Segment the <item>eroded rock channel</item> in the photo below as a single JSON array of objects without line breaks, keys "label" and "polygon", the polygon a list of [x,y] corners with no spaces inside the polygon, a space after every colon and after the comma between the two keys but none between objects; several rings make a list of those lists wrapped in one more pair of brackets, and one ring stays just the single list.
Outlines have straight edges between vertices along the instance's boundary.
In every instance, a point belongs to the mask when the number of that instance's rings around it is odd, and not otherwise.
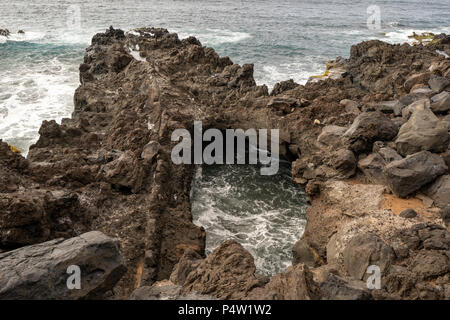
[{"label": "eroded rock channel", "polygon": [[306,193],[292,181],[290,164],[286,162],[281,162],[279,172],[272,176],[262,176],[257,165],[216,165],[199,167],[196,171],[193,183],[191,200],[194,223],[205,228],[206,234],[206,254],[209,254],[224,241],[231,239],[237,241],[254,256],[257,272],[270,276],[281,272],[291,264],[292,258],[292,248],[295,243],[302,235],[306,224],[306,216],[305,211],[309,204]]}]

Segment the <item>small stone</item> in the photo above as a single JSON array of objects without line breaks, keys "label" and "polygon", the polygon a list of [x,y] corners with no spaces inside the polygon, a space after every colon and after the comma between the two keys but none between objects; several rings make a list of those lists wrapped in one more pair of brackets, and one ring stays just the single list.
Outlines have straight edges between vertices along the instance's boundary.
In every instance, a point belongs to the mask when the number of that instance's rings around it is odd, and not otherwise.
[{"label": "small stone", "polygon": [[413,218],[417,216],[417,212],[414,210],[410,208],[405,210],[400,213],[400,217],[406,218],[408,219]]}]

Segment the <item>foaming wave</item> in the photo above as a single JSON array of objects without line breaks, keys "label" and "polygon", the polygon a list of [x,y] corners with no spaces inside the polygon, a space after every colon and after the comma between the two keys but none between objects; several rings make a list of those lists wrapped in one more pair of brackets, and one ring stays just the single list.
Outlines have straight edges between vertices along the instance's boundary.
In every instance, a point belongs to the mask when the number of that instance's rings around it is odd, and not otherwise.
[{"label": "foaming wave", "polygon": [[222,44],[233,43],[239,42],[248,39],[252,37],[250,33],[218,29],[207,29],[200,31],[193,30],[185,31],[186,30],[173,31],[178,33],[181,38],[186,38],[190,36],[194,36],[200,40],[203,45],[210,46],[218,46]]},{"label": "foaming wave", "polygon": [[407,37],[412,35],[414,33],[420,34],[426,32],[431,32],[436,34],[443,33],[450,34],[450,27],[443,27],[445,28],[433,29],[413,29],[411,28],[394,30],[386,33],[384,37],[377,37],[378,39],[394,44],[403,43],[407,43],[411,44],[417,40]]},{"label": "foaming wave", "polygon": [[306,57],[297,59],[298,61],[288,62],[277,65],[266,65],[262,67],[262,71],[256,68],[255,73],[255,80],[259,85],[266,84],[270,91],[276,83],[287,80],[292,79],[297,83],[304,85],[311,76],[322,73],[324,68],[324,62],[327,59],[320,59],[320,57]]},{"label": "foaming wave", "polygon": [[41,32],[29,31],[25,33],[24,34],[14,33],[9,36],[9,37],[5,39],[9,41],[24,42],[35,42],[40,41],[45,39],[47,35],[45,32]]},{"label": "foaming wave", "polygon": [[42,121],[54,119],[59,122],[63,117],[69,117],[73,109],[73,93],[78,84],[78,78],[77,61],[63,61],[58,57],[53,57],[48,61],[44,60],[31,62],[27,61],[21,64],[16,64],[9,69],[1,71],[0,84],[1,91],[0,96],[0,138],[17,147],[23,151],[25,157],[31,144],[35,143],[38,138],[38,131]]},{"label": "foaming wave", "polygon": [[293,245],[301,236],[305,227],[305,212],[307,204],[304,192],[291,182],[289,171],[289,167],[285,165],[280,167],[279,175],[269,177],[260,175],[258,166],[242,165],[223,165],[219,166],[206,166],[198,168],[194,179],[191,197],[192,201],[192,211],[195,223],[204,227],[207,233],[206,250],[208,255],[225,240],[232,239],[240,243],[254,256],[256,266],[259,272],[270,275],[280,272],[291,264],[291,249]]}]

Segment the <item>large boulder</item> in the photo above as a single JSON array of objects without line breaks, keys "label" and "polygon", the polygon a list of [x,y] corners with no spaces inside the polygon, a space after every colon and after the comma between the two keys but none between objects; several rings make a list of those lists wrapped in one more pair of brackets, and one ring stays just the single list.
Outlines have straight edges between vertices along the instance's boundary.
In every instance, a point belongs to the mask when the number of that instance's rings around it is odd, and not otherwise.
[{"label": "large boulder", "polygon": [[344,264],[347,271],[354,279],[361,280],[368,274],[366,274],[367,268],[371,265],[375,265],[379,267],[382,273],[388,269],[395,257],[393,249],[381,240],[377,235],[370,233],[360,234],[353,237],[347,245],[343,252]]},{"label": "large boulder", "polygon": [[331,146],[335,147],[341,143],[341,138],[345,132],[346,132],[347,128],[339,126],[333,125],[329,125],[324,127],[323,128],[321,133],[318,137],[318,142],[327,146]]},{"label": "large boulder", "polygon": [[86,229],[85,225],[89,224],[90,214],[86,209],[81,209],[79,200],[77,194],[60,190],[56,191],[36,190],[27,190],[23,191],[8,193],[0,193],[0,248],[13,249],[61,237],[68,238],[77,235],[74,230],[78,230],[78,234]]},{"label": "large boulder", "polygon": [[348,178],[354,175],[357,163],[356,164],[356,159],[354,154],[351,150],[345,149],[341,149],[333,153],[330,162],[331,166],[336,172],[338,177]]},{"label": "large boulder", "polygon": [[404,85],[405,90],[408,92],[416,85],[419,84],[425,84],[428,80],[430,76],[429,73],[420,73],[418,74],[414,74],[409,77],[405,82]]},{"label": "large boulder", "polygon": [[332,273],[330,273],[324,281],[320,283],[320,288],[322,299],[331,300],[366,300],[371,299],[371,295],[369,290],[365,282],[348,278],[342,277]]},{"label": "large boulder", "polygon": [[[98,231],[92,231],[67,240],[58,239],[18,249],[0,254],[0,299],[79,299],[100,298],[106,292],[112,289],[126,271],[124,260],[121,254],[118,241],[109,237]],[[67,270],[71,266],[78,266],[80,270],[80,289],[69,289],[67,284],[73,271]]]},{"label": "large boulder", "polygon": [[383,170],[387,163],[386,162],[379,153],[372,153],[358,162],[358,167],[371,182],[375,184],[385,184],[385,178],[383,174]]},{"label": "large boulder", "polygon": [[393,161],[385,167],[383,171],[387,184],[395,195],[400,197],[404,197],[418,190],[425,185],[446,172],[447,168],[444,161],[440,156],[427,151],[423,151],[410,155],[401,160]]},{"label": "large boulder", "polygon": [[389,147],[382,147],[375,152],[362,159],[358,163],[358,167],[371,182],[377,184],[385,184],[385,178],[383,172],[384,167],[389,163],[397,160],[401,160],[402,158],[395,150]]},{"label": "large boulder", "polygon": [[408,121],[399,130],[398,135],[395,141],[398,153],[404,156],[409,155],[424,150],[435,152],[443,152],[447,149],[450,138],[446,125],[435,116],[433,112],[424,106],[418,106],[415,110]]},{"label": "large boulder", "polygon": [[313,300],[320,299],[321,295],[319,286],[313,279],[313,274],[305,264],[298,264],[297,265],[289,267],[286,271],[280,274],[273,276],[265,286],[260,288],[256,288],[248,295],[247,299],[258,300]]},{"label": "large boulder", "polygon": [[371,111],[379,111],[383,113],[389,114],[393,114],[396,116],[400,116],[402,112],[404,105],[397,100],[393,100],[395,101],[386,101],[376,102],[366,103],[363,108],[362,110],[366,112]]},{"label": "large boulder", "polygon": [[425,98],[413,102],[402,109],[402,117],[405,121],[405,123],[409,120],[411,115],[413,114],[416,109],[417,108],[421,108],[430,109],[430,103],[431,103],[429,98]]},{"label": "large boulder", "polygon": [[446,91],[444,91],[439,94],[436,95],[431,98],[431,110],[436,113],[445,113],[449,111],[450,109],[450,93]]},{"label": "large boulder", "polygon": [[435,75],[431,75],[428,83],[431,89],[436,92],[439,93],[450,84],[450,81],[443,77]]},{"label": "large boulder", "polygon": [[222,299],[241,299],[246,296],[250,290],[259,284],[259,280],[255,276],[256,269],[252,255],[247,251],[238,243],[232,240],[229,240],[224,242],[218,247],[189,274],[183,283],[182,294],[196,292],[213,296]]},{"label": "large boulder", "polygon": [[446,205],[450,205],[450,175],[447,174],[440,177],[429,187],[425,190],[426,195],[433,199],[434,203],[439,207],[445,207]]},{"label": "large boulder", "polygon": [[398,128],[394,122],[389,119],[379,111],[373,112],[365,112],[356,117],[352,125],[345,133],[343,137],[349,145],[350,149],[356,153],[360,153],[367,150],[371,150],[373,142],[380,140],[383,141],[388,141],[393,139],[397,134]]}]

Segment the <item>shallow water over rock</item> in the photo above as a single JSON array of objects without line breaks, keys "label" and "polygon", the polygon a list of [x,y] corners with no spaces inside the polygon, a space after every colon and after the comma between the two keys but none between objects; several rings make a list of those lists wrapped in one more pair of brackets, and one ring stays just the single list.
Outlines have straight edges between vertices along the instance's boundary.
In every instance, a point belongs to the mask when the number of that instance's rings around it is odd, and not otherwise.
[{"label": "shallow water over rock", "polygon": [[308,206],[307,196],[302,189],[292,182],[289,163],[281,163],[278,174],[271,176],[260,175],[260,167],[252,165],[219,165],[199,167],[196,172],[191,195],[192,211],[195,224],[203,226],[207,231],[206,249],[207,255],[224,241],[230,239],[236,240],[253,254],[258,273],[270,275],[283,271],[291,262],[291,248],[303,233],[306,222],[305,211]]}]

